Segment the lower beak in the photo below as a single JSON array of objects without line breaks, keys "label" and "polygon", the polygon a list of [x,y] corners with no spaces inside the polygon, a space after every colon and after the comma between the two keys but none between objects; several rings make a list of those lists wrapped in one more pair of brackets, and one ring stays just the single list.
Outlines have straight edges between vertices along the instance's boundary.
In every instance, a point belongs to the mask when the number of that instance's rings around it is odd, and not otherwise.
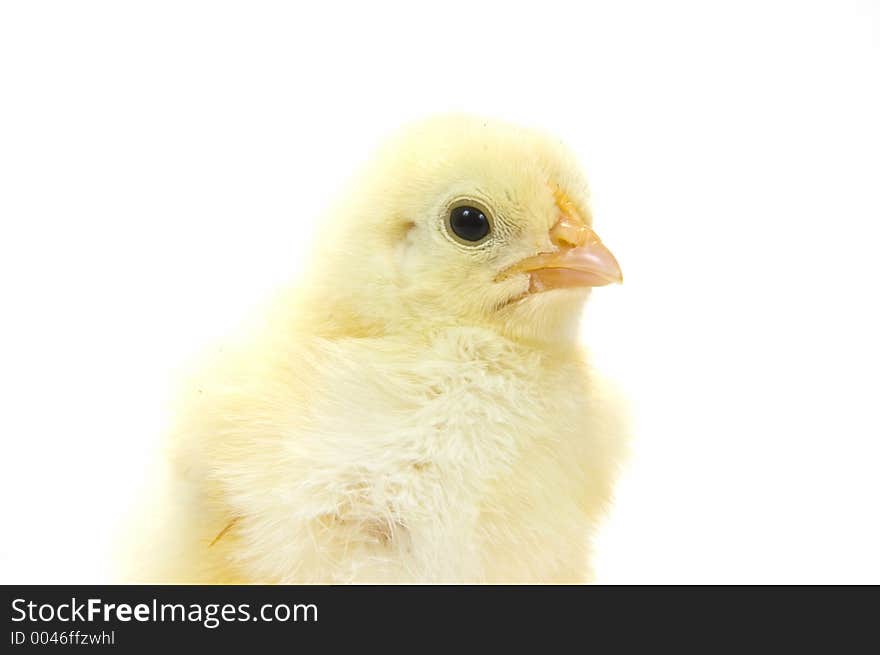
[{"label": "lower beak", "polygon": [[589,227],[579,225],[578,232],[577,245],[573,245],[571,240],[563,241],[557,251],[539,254],[521,261],[504,271],[498,278],[503,279],[516,274],[527,273],[530,278],[529,292],[539,292],[557,288],[593,287],[622,282],[622,273],[619,265],[614,256]]}]

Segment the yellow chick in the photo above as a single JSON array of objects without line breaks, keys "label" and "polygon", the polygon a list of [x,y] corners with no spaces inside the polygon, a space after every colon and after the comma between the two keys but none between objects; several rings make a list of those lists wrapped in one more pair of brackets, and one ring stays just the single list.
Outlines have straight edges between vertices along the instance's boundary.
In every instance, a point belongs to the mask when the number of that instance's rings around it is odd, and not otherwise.
[{"label": "yellow chick", "polygon": [[610,398],[592,374],[577,341],[580,314],[591,287],[622,281],[619,264],[593,231],[586,184],[571,154],[555,139],[527,129],[471,117],[446,116],[411,126],[382,148],[341,203],[330,214],[302,283],[279,303],[253,337],[234,352],[225,351],[191,389],[172,440],[174,468],[161,511],[149,518],[157,533],[146,538],[134,579],[145,582],[258,583],[570,583],[590,580],[590,539],[609,500],[626,433]]}]

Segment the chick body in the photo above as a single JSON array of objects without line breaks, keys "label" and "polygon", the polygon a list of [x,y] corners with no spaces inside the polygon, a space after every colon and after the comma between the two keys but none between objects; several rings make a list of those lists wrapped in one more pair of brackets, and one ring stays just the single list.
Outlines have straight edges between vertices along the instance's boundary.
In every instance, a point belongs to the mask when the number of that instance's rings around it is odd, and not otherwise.
[{"label": "chick body", "polygon": [[[572,317],[559,308],[584,301],[574,290],[555,290],[551,300],[531,299],[506,305],[471,295],[476,307],[466,308],[453,285],[447,304],[437,302],[443,282],[435,280],[418,289],[407,279],[427,275],[416,232],[421,226],[404,216],[401,226],[387,226],[388,241],[356,257],[364,270],[339,277],[339,252],[324,257],[309,287],[283,298],[266,323],[243,346],[224,353],[190,388],[173,441],[173,468],[158,530],[137,579],[169,582],[345,583],[350,582],[580,582],[590,579],[590,539],[609,499],[626,434],[613,398],[592,373],[572,331]],[[376,197],[372,182],[357,198]],[[418,192],[430,196],[430,190],[413,182]],[[382,267],[362,262],[377,257]],[[384,288],[377,271],[391,280]]]}]

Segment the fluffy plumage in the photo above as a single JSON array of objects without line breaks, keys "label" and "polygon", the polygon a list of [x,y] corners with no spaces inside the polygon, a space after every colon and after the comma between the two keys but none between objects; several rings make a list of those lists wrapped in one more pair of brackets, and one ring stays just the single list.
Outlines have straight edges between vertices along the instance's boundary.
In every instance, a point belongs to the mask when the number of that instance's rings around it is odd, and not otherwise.
[{"label": "fluffy plumage", "polygon": [[[580,311],[590,287],[577,283],[545,289],[538,272],[520,271],[517,263],[574,251],[591,234],[587,187],[571,155],[557,141],[533,131],[467,117],[444,117],[410,127],[386,145],[327,219],[302,283],[278,303],[262,326],[236,348],[227,350],[190,386],[171,444],[173,468],[160,510],[149,519],[157,533],[147,538],[134,579],[171,582],[578,582],[590,578],[589,539],[607,503],[625,436],[612,401],[590,370],[576,340]],[[485,208],[493,220],[491,237],[479,245],[462,243],[449,232],[449,206],[463,199]],[[560,215],[575,217],[575,237],[559,237]],[[562,269],[545,264],[550,280]]]}]

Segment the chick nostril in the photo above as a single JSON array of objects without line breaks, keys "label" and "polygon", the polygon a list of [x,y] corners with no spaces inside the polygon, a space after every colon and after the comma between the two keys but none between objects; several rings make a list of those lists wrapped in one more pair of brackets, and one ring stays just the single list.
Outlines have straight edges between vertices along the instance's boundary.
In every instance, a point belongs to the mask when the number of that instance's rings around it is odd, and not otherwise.
[{"label": "chick nostril", "polygon": [[574,221],[569,218],[564,216],[550,229],[550,238],[552,243],[562,248],[574,248],[583,245],[587,228],[582,224]]}]

